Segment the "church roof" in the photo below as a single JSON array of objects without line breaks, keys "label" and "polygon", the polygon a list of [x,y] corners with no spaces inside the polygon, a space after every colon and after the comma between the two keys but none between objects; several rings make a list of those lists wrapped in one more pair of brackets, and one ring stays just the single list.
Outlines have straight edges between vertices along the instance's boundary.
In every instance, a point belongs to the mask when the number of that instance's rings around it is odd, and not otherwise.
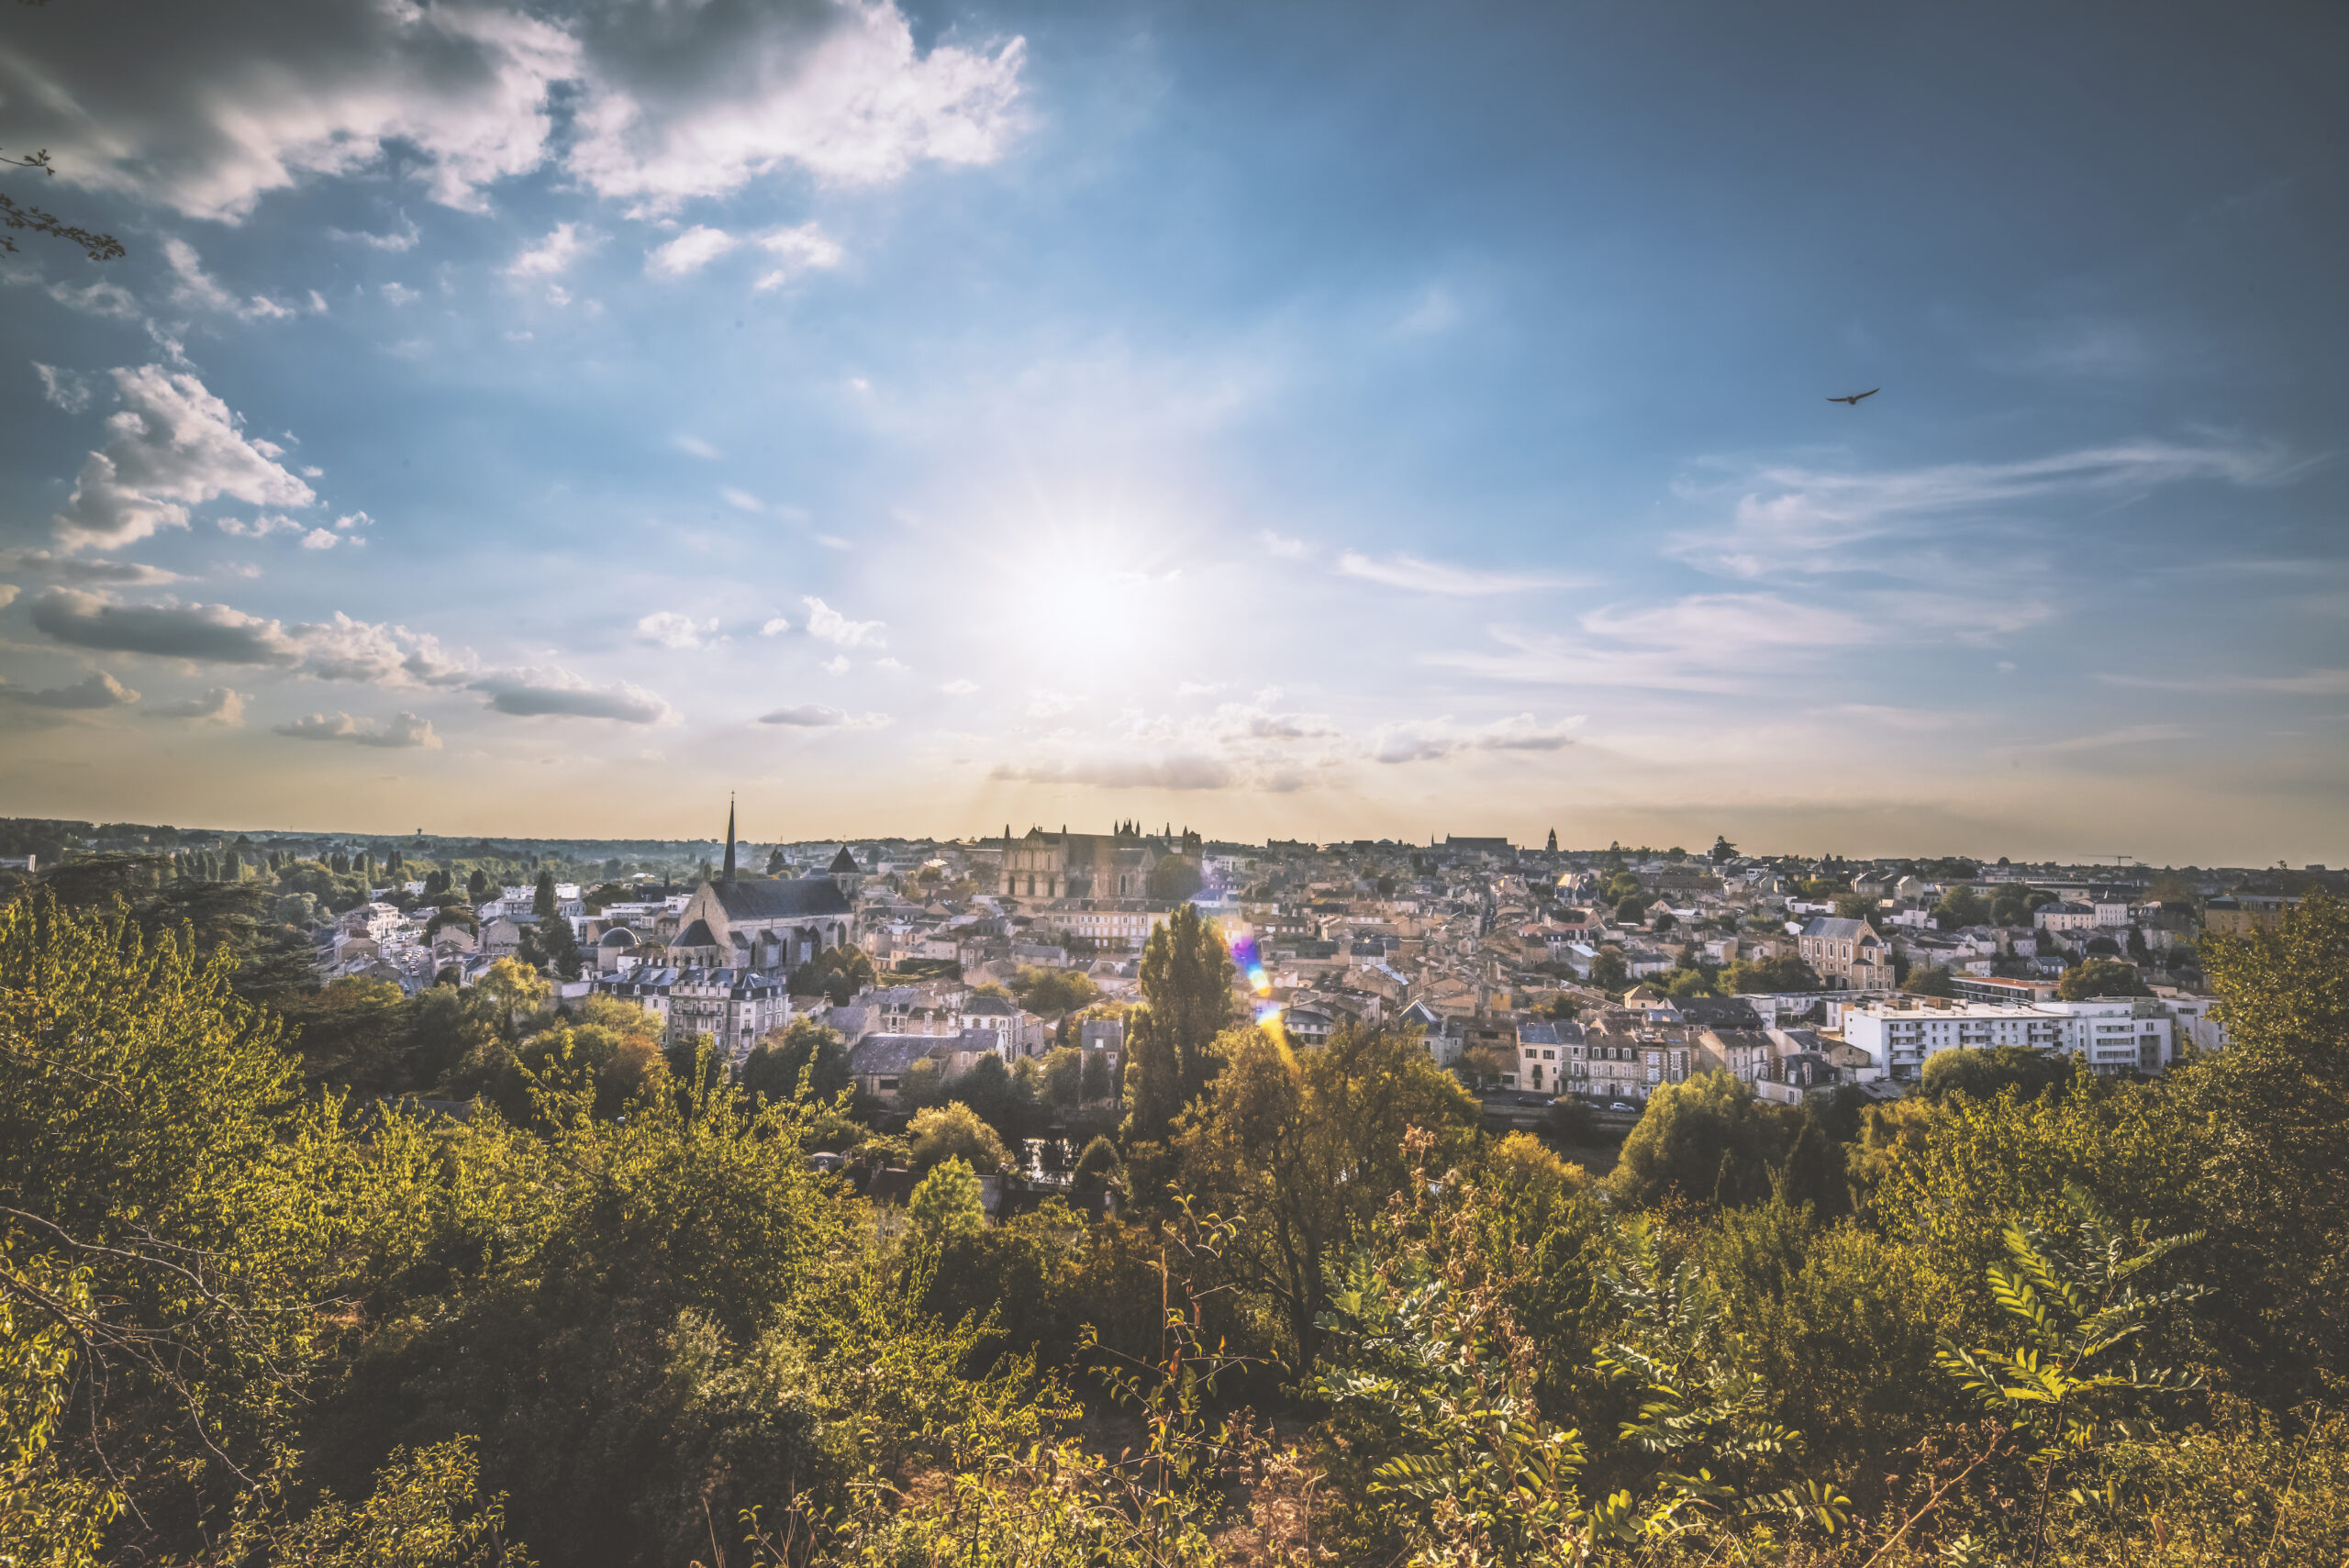
[{"label": "church roof", "polygon": [[836,854],[828,867],[828,873],[858,873],[861,869],[845,843]]},{"label": "church roof", "polygon": [[787,880],[757,880],[715,884],[715,892],[729,919],[784,918],[852,913],[848,900],[836,884],[824,876]]},{"label": "church roof", "polygon": [[685,949],[716,947],[717,940],[705,920],[696,919],[680,933],[672,946]]}]

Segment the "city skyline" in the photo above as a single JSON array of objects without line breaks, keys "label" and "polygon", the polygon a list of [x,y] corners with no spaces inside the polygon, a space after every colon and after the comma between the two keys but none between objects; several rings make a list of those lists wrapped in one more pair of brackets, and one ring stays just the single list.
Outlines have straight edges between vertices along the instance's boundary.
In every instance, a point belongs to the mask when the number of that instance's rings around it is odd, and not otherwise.
[{"label": "city skyline", "polygon": [[2343,528],[2343,180],[2322,150],[2349,129],[2321,76],[2343,24],[2293,7],[2143,9],[2124,36],[2066,16],[1619,15],[1594,8],[1317,11],[859,5],[395,8],[342,1],[145,14],[144,47],[79,6],[25,11],[0,39],[0,150],[54,155],[0,189],[123,239],[119,261],[20,232],[0,362],[0,814],[110,820],[549,838],[695,837],[729,787],[757,842],[1167,818],[1234,841],[1480,832],[1771,853],[1946,854],[2259,866],[2349,860],[2349,530]]}]

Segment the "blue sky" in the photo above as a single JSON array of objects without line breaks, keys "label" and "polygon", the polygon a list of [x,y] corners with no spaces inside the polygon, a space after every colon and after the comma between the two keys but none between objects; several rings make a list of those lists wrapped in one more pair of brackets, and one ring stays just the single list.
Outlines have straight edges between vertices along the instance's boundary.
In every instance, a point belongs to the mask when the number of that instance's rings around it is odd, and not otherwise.
[{"label": "blue sky", "polygon": [[118,262],[19,234],[0,336],[0,811],[122,819],[500,833],[705,833],[729,787],[759,839],[1172,819],[1234,838],[1481,833],[1820,851],[2336,863],[2349,854],[2349,528],[2343,528],[2344,110],[2327,76],[2349,29],[2325,7],[1314,6],[231,4],[208,9],[79,0],[16,15],[0,39],[0,149],[49,148],[61,172],[0,186],[124,239]]}]

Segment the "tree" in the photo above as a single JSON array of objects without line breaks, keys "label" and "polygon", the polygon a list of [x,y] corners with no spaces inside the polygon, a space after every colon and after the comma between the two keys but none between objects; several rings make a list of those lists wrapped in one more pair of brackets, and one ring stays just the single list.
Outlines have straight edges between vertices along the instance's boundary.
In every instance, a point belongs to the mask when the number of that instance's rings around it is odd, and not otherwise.
[{"label": "tree", "polygon": [[1866,921],[1872,919],[1878,910],[1879,901],[1875,895],[1855,892],[1836,894],[1832,901],[1836,917]]},{"label": "tree", "polygon": [[808,1018],[798,1018],[783,1030],[770,1032],[753,1049],[741,1065],[738,1080],[742,1089],[758,1098],[791,1099],[799,1095],[806,1078],[806,1092],[818,1101],[829,1101],[851,1084],[848,1052],[837,1032]]},{"label": "tree", "polygon": [[1902,989],[1909,994],[1937,998],[1954,998],[1957,994],[1953,974],[1945,968],[1926,964],[1916,967],[1902,982]]},{"label": "tree", "polygon": [[1761,1200],[1769,1194],[1772,1171],[1781,1165],[1801,1126],[1801,1112],[1757,1101],[1750,1087],[1722,1070],[1698,1073],[1681,1084],[1659,1085],[1650,1095],[1641,1119],[1626,1140],[1609,1183],[1621,1202],[1649,1208],[1672,1196],[1698,1205],[1735,1206]]},{"label": "tree", "polygon": [[1807,962],[1793,954],[1781,954],[1753,960],[1741,960],[1729,966],[1722,977],[1723,989],[1730,995],[1750,994],[1760,995],[1806,992],[1819,989],[1819,978]]},{"label": "tree", "polygon": [[1230,958],[1219,935],[1192,905],[1186,903],[1149,935],[1139,969],[1144,1004],[1129,1014],[1125,1087],[1130,1108],[1126,1127],[1127,1142],[1163,1140],[1182,1109],[1202,1091],[1218,1066],[1211,1047],[1233,1014]]},{"label": "tree", "polygon": [[1993,917],[1993,906],[1983,899],[1970,885],[1960,884],[1948,888],[1935,907],[1934,916],[1937,926],[1945,930],[1982,925],[1989,922]]},{"label": "tree", "polygon": [[1053,1050],[1043,1059],[1042,1071],[1045,1095],[1057,1109],[1064,1112],[1075,1110],[1082,1102],[1084,1088],[1085,1052],[1072,1046],[1062,1046]]},{"label": "tree", "polygon": [[1921,1076],[1921,1092],[1928,1099],[1938,1100],[1955,1093],[1979,1099],[1989,1099],[2011,1088],[2021,1099],[2035,1099],[2045,1092],[2061,1089],[2071,1082],[2075,1069],[2069,1060],[2025,1047],[2006,1046],[1990,1049],[1965,1049],[1937,1051],[1925,1063]]},{"label": "tree", "polygon": [[1010,988],[1024,1007],[1041,1015],[1071,1013],[1091,1006],[1099,1000],[1100,993],[1088,975],[1080,971],[1022,966]]},{"label": "tree", "polygon": [[1091,1199],[1097,1206],[1101,1194],[1115,1187],[1120,1177],[1122,1163],[1115,1145],[1106,1137],[1097,1136],[1088,1142],[1076,1162],[1072,1179],[1072,1196],[1079,1200]]},{"label": "tree", "polygon": [[874,983],[875,972],[869,957],[851,944],[823,949],[794,970],[788,980],[788,992],[794,995],[821,995],[836,1006],[843,1006]]},{"label": "tree", "polygon": [[1622,897],[1616,906],[1615,914],[1619,922],[1627,925],[1637,925],[1644,919],[1647,910],[1654,901],[1652,896],[1642,892],[1635,892]]},{"label": "tree", "polygon": [[1404,1138],[1414,1128],[1429,1138],[1443,1163],[1464,1162],[1479,1134],[1477,1105],[1412,1035],[1348,1023],[1316,1051],[1289,1051],[1260,1027],[1235,1028],[1216,1043],[1226,1062],[1198,1104],[1186,1113],[1174,1140],[1177,1184],[1202,1209],[1224,1217],[1234,1228],[1224,1252],[1225,1266],[1243,1286],[1266,1297],[1285,1325],[1292,1370],[1303,1373],[1317,1356],[1331,1262],[1366,1233],[1408,1172]]},{"label": "tree", "polygon": [[2065,972],[2057,983],[2057,995],[2061,1000],[2073,1001],[2124,996],[2147,996],[2153,995],[2132,965],[2111,958],[2092,958]]},{"label": "tree", "polygon": [[1192,862],[1177,854],[1169,853],[1162,857],[1151,872],[1147,880],[1147,895],[1156,902],[1181,903],[1194,897],[1200,890],[1203,881],[1199,867]]},{"label": "tree", "polygon": [[1008,1167],[1010,1160],[996,1130],[968,1106],[958,1101],[916,1112],[908,1127],[915,1169],[926,1170],[950,1160],[963,1162],[966,1171],[974,1169],[990,1173],[999,1173]]},{"label": "tree", "polygon": [[521,1124],[532,1118],[534,1080],[592,1083],[594,1115],[607,1120],[629,1113],[670,1086],[671,1072],[658,1019],[642,1008],[612,998],[590,997],[575,1020],[536,1033],[521,1043],[496,1091],[497,1103],[509,1119]]},{"label": "tree", "polygon": [[541,871],[537,880],[534,891],[532,907],[534,915],[540,922],[556,918],[558,904],[555,881],[552,871]]},{"label": "tree", "polygon": [[969,1163],[958,1157],[946,1159],[930,1170],[915,1189],[908,1202],[907,1218],[916,1230],[935,1244],[985,1230],[985,1221],[982,1190],[976,1174]]},{"label": "tree", "polygon": [[1709,854],[1709,860],[1718,865],[1724,863],[1735,858],[1738,852],[1735,846],[1723,836],[1717,834],[1716,841]]},{"label": "tree", "polygon": [[1625,955],[1620,945],[1609,943],[1601,947],[1592,963],[1588,978],[1592,987],[1612,995],[1629,987],[1631,978]]},{"label": "tree", "polygon": [[2134,1413],[2148,1395],[2181,1394],[2199,1385],[2200,1378],[2167,1368],[2111,1365],[2111,1351],[2139,1348],[2156,1314],[2207,1293],[2192,1284],[2141,1295],[2134,1278],[2177,1250],[2201,1240],[2200,1232],[2153,1237],[2144,1219],[2122,1228],[2081,1186],[2069,1184],[2065,1190],[2076,1241],[2035,1227],[2010,1223],[2003,1235],[2011,1267],[1991,1264],[1986,1272],[1993,1296],[2023,1341],[2012,1351],[1950,1347],[1937,1362],[1998,1419],[2011,1424],[2024,1463],[2037,1470],[2030,1562],[2036,1564],[2047,1545],[2046,1520],[2057,1473],[2065,1463],[2085,1462],[2110,1437],[2142,1439],[2151,1435],[2151,1425]]},{"label": "tree", "polygon": [[772,850],[766,862],[766,874],[772,877],[781,875],[788,867],[782,847],[778,846]]}]

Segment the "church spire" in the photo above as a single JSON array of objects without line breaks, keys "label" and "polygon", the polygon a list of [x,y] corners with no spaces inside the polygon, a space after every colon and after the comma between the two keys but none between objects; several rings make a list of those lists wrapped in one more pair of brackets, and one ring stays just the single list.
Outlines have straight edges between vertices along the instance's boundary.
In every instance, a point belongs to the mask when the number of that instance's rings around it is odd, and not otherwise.
[{"label": "church spire", "polygon": [[730,885],[735,880],[737,866],[735,804],[732,796],[729,793],[729,817],[720,882]]}]

